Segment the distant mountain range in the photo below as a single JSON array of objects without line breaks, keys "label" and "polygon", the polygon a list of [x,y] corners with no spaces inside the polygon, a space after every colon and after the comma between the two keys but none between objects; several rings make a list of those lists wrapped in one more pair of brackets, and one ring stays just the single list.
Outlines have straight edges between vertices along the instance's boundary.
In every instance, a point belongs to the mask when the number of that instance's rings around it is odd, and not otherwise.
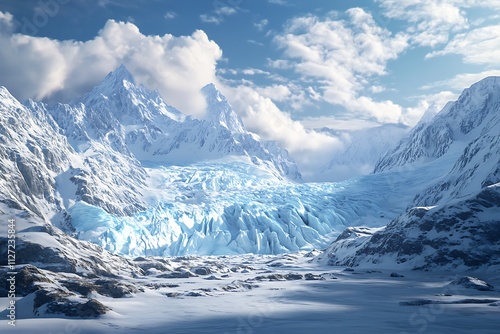
[{"label": "distant mountain range", "polygon": [[248,131],[227,100],[212,83],[201,89],[207,101],[207,111],[203,120],[188,116],[164,102],[158,93],[137,84],[125,66],[120,66],[87,94],[67,104],[46,104],[29,100],[22,105],[4,88],[0,87],[0,200],[2,216],[16,215],[40,230],[57,238],[84,248],[86,244],[75,239],[89,241],[111,252],[124,255],[199,255],[257,253],[272,254],[317,248],[327,248],[318,260],[340,265],[400,265],[415,268],[496,266],[500,257],[500,78],[487,78],[464,91],[458,100],[449,104],[439,113],[431,112],[413,129],[392,125],[351,133],[348,149],[326,166],[321,173],[332,173],[344,166],[359,168],[375,165],[375,173],[338,183],[301,183],[301,174],[293,160],[276,142],[262,140]]}]

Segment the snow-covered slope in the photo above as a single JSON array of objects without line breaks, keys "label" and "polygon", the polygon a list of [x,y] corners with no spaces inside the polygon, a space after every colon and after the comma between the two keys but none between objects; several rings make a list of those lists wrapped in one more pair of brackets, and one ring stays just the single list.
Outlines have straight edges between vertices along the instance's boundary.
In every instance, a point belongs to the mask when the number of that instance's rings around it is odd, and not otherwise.
[{"label": "snow-covered slope", "polygon": [[383,230],[376,232],[374,236],[335,241],[321,258],[330,258],[330,263],[352,265],[395,264],[417,268],[448,267],[499,267],[500,240],[500,78],[490,76],[465,91],[456,102],[448,104],[442,111],[429,121],[420,123],[398,146],[392,153],[385,156],[379,163],[376,171],[385,174],[395,173],[399,169],[406,167],[407,173],[413,178],[427,170],[427,180],[432,180],[431,184],[416,192],[416,196],[403,214],[392,222]]},{"label": "snow-covered slope", "polygon": [[331,134],[340,139],[343,143],[343,149],[334,156],[331,161],[324,166],[320,171],[318,178],[331,181],[339,181],[362,175],[366,175],[372,172],[376,164],[382,155],[394,149],[397,144],[411,129],[403,125],[386,124],[381,126],[353,131],[333,131],[329,129],[318,130]]},{"label": "snow-covered slope", "polygon": [[59,209],[61,205],[56,193],[56,176],[64,172],[69,165],[69,157],[72,151],[65,138],[57,133],[53,132],[46,122],[35,117],[32,112],[17,101],[4,87],[0,87],[0,201],[6,203],[15,208],[28,209],[43,217],[50,211]]},{"label": "snow-covered slope", "polygon": [[423,163],[440,157],[452,150],[462,150],[473,140],[480,136],[486,124],[498,121],[499,115],[498,111],[500,96],[498,91],[500,86],[500,77],[488,77],[466,89],[456,102],[447,104],[443,109],[429,121],[420,122],[395,148],[379,160],[375,168],[375,172],[390,170],[410,164]]}]

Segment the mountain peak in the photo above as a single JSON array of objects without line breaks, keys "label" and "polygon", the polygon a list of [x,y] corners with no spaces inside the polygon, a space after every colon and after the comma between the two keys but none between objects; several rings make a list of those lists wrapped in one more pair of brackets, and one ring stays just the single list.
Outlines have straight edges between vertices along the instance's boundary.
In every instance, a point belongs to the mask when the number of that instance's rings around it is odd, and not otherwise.
[{"label": "mountain peak", "polygon": [[205,96],[208,103],[209,101],[226,102],[227,104],[227,100],[225,97],[217,88],[214,83],[209,83],[201,89],[201,91]]},{"label": "mountain peak", "polygon": [[205,96],[207,104],[207,118],[211,123],[223,126],[234,133],[245,133],[247,132],[241,120],[225,97],[216,87],[213,83],[209,83],[200,90]]},{"label": "mountain peak", "polygon": [[0,106],[7,107],[17,108],[21,108],[22,106],[20,102],[10,93],[6,87],[2,86],[0,86]]},{"label": "mountain peak", "polygon": [[113,71],[108,73],[106,77],[96,86],[90,92],[86,94],[82,97],[72,101],[71,104],[76,104],[81,103],[88,104],[94,100],[99,100],[101,95],[108,96],[108,97],[121,92],[130,90],[131,87],[136,87],[135,80],[133,76],[126,67],[122,64],[117,68]]},{"label": "mountain peak", "polygon": [[108,83],[113,85],[113,86],[117,84],[122,84],[124,80],[125,81],[129,82],[135,85],[135,80],[133,76],[123,63],[118,68],[108,74],[103,81],[103,83]]}]

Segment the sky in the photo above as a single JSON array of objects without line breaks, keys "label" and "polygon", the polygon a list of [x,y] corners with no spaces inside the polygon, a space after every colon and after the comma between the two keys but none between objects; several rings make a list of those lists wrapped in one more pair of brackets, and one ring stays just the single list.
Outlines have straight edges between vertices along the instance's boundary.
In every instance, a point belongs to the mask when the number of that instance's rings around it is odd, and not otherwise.
[{"label": "sky", "polygon": [[429,106],[437,108],[458,97],[461,91],[486,76],[500,75],[500,0],[329,0],[189,0],[1,0],[0,5],[0,83],[20,100],[69,101],[84,94],[121,64],[125,64],[139,82],[152,89],[157,89],[167,102],[187,114],[203,118],[204,102],[199,89],[211,81],[225,94],[249,130],[265,139],[276,140],[306,169],[324,164],[346,144],[343,139],[318,130],[324,128],[349,131],[389,124],[415,125]]}]

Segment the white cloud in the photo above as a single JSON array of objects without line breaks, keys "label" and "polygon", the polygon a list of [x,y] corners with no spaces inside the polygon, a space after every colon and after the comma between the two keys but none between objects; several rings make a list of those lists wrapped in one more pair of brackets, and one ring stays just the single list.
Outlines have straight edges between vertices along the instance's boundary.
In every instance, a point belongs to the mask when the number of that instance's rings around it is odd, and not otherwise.
[{"label": "white cloud", "polygon": [[463,90],[469,87],[473,84],[487,77],[492,76],[500,76],[500,70],[489,70],[476,73],[465,73],[459,74],[450,79],[436,82],[421,87],[421,89],[427,90],[441,87],[445,87],[453,90],[458,92]]},{"label": "white cloud", "polygon": [[379,93],[386,91],[386,88],[382,86],[378,85],[374,85],[370,87],[370,90],[371,92],[376,94]]},{"label": "white cloud", "polygon": [[279,59],[273,60],[268,58],[267,61],[267,66],[268,66],[275,69],[288,69],[293,68],[293,67],[292,63],[288,60],[283,59]]},{"label": "white cloud", "polygon": [[235,87],[222,86],[221,89],[228,98],[249,130],[256,133],[266,140],[275,140],[283,147],[287,149],[298,164],[306,179],[311,176],[312,171],[316,170],[325,164],[330,160],[333,153],[342,148],[342,143],[339,139],[317,132],[305,129],[300,122],[292,120],[289,114],[282,111],[277,107],[269,97],[266,97],[262,94],[276,94],[277,91],[283,90],[282,94],[286,94],[286,88],[271,88],[267,90],[262,88],[259,91],[252,87],[242,85]]},{"label": "white cloud", "polygon": [[109,20],[94,38],[83,43],[71,40],[61,41],[18,34],[10,35],[0,35],[0,85],[6,85],[13,94],[20,99],[33,98],[37,100],[53,97],[59,99],[67,100],[81,95],[103,79],[108,72],[113,70],[123,62],[136,77],[137,82],[142,82],[151,88],[158,89],[167,101],[188,114],[201,115],[204,108],[204,99],[198,90],[207,83],[216,81],[216,62],[222,58],[222,51],[216,43],[210,40],[203,31],[197,30],[190,36],[175,37],[169,34],[162,36],[147,36],[142,34],[134,24]]},{"label": "white cloud", "polygon": [[411,41],[418,45],[433,47],[448,41],[450,32],[454,32],[469,28],[465,12],[461,9],[457,1],[449,0],[379,0],[383,9],[385,10],[384,15],[389,18],[403,20],[409,23],[408,31],[412,36]]},{"label": "white cloud", "polygon": [[[411,42],[417,45],[435,47],[440,44],[447,43],[451,37],[456,33],[467,30],[471,24],[468,19],[469,10],[479,8],[491,10],[495,11],[500,9],[500,1],[496,0],[377,0],[380,4],[387,18],[401,20],[408,24],[408,32],[411,36]],[[478,22],[472,22],[473,25]]]},{"label": "white cloud", "polygon": [[218,16],[206,14],[201,14],[200,16],[200,20],[205,23],[213,23],[218,25],[219,24],[223,22],[223,18],[222,16]]},{"label": "white cloud", "polygon": [[320,94],[323,100],[329,103],[342,106],[356,115],[366,117],[372,117],[381,122],[399,122],[403,112],[402,108],[390,101],[376,101],[369,97],[361,96],[360,92],[366,84],[372,77],[385,75],[387,62],[394,59],[408,47],[406,34],[394,34],[378,25],[370,14],[359,8],[353,8],[346,12],[347,20],[338,20],[336,15],[322,19],[312,15],[291,19],[282,34],[276,36],[275,40],[288,59],[284,61],[269,61],[269,65],[276,67],[292,66],[295,71],[301,75],[303,81],[313,80],[318,83],[314,90]]},{"label": "white cloud", "polygon": [[288,87],[284,85],[270,85],[272,86],[260,87],[256,87],[256,91],[263,96],[269,98],[274,101],[279,101],[279,102],[287,100],[292,94],[292,93]]},{"label": "white cloud", "polygon": [[14,30],[14,26],[13,15],[7,12],[5,13],[0,11],[0,34],[9,34]]},{"label": "white cloud", "polygon": [[256,23],[254,23],[254,25],[259,31],[263,31],[266,26],[268,25],[269,21],[266,19],[264,19]]},{"label": "white cloud", "polygon": [[426,58],[428,58],[450,54],[457,54],[463,56],[464,62],[474,64],[481,64],[500,65],[500,25],[493,25],[474,29],[465,33],[456,35],[442,50],[429,53]]},{"label": "white cloud", "polygon": [[258,69],[252,68],[248,68],[243,70],[242,69],[242,74],[247,75],[251,75],[251,76],[260,74],[263,75],[270,75],[270,73],[269,72]]},{"label": "white cloud", "polygon": [[200,20],[205,23],[213,23],[218,25],[219,24],[223,22],[226,16],[230,16],[235,14],[239,11],[234,7],[226,6],[220,6],[213,11],[212,14],[201,14],[200,16]]},{"label": "white cloud", "polygon": [[172,11],[168,11],[164,14],[164,18],[167,20],[171,20],[177,17],[177,13]]}]

